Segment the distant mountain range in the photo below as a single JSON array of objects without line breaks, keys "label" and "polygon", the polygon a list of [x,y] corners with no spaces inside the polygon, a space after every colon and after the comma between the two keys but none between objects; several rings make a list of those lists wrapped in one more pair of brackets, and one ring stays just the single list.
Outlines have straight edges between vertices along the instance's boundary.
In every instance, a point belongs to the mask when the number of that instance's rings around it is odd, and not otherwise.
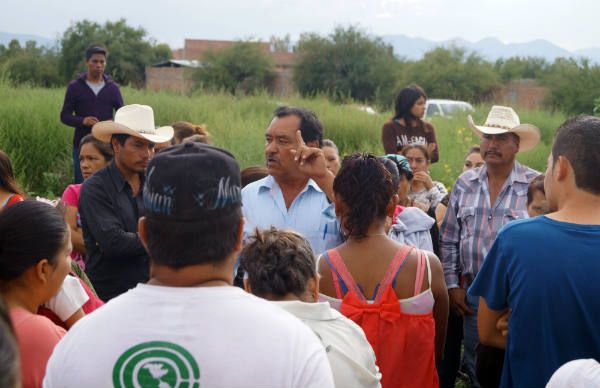
[{"label": "distant mountain range", "polygon": [[552,62],[558,57],[587,58],[596,63],[600,63],[600,47],[577,50],[572,52],[562,48],[548,41],[540,39],[522,43],[512,43],[506,44],[495,38],[486,38],[476,42],[472,42],[459,38],[442,41],[433,41],[421,38],[415,38],[404,35],[383,35],[382,39],[393,47],[396,56],[408,59],[415,60],[421,59],[425,53],[437,47],[449,47],[454,46],[466,49],[469,52],[476,52],[486,59],[492,61],[502,58],[506,58],[518,56],[523,57],[541,57]]},{"label": "distant mountain range", "polygon": [[[596,64],[600,64],[600,47],[577,50],[572,52],[562,48],[548,41],[540,39],[522,43],[512,43],[506,44],[495,38],[486,38],[476,42],[472,42],[459,38],[442,41],[434,41],[416,37],[410,37],[406,35],[383,35],[381,39],[393,47],[395,56],[413,60],[421,59],[425,53],[437,47],[449,47],[454,46],[462,48],[470,52],[476,52],[488,60],[494,61],[500,58],[506,58],[518,56],[523,57],[541,57],[551,62],[559,57],[588,58]],[[17,39],[23,46],[27,40],[35,40],[39,46],[53,47],[58,44],[56,40],[41,36],[26,34],[18,34],[6,32],[0,32],[0,44],[7,46],[12,39]]]}]

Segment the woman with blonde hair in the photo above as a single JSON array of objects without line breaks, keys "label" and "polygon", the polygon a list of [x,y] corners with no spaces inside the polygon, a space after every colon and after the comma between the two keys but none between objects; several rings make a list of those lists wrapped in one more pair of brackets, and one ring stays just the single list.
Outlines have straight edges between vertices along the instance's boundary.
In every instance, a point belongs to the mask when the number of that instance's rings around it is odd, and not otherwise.
[{"label": "woman with blonde hair", "polygon": [[195,124],[185,121],[178,121],[172,124],[173,130],[174,128],[173,144],[181,144],[185,140],[193,136],[194,137],[193,141],[208,144],[212,144],[212,139],[209,132],[207,130],[207,126],[204,124]]}]

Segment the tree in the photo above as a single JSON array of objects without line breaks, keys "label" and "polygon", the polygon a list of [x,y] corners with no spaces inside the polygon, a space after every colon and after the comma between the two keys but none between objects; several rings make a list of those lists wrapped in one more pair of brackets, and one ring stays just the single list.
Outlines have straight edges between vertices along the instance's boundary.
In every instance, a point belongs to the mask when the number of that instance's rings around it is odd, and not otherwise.
[{"label": "tree", "polygon": [[291,43],[291,39],[289,34],[287,34],[283,37],[271,36],[270,40],[269,40],[271,47],[272,51],[277,52],[288,52],[290,51]]},{"label": "tree", "polygon": [[229,47],[217,51],[213,50],[206,52],[202,61],[202,66],[195,71],[193,77],[199,88],[218,89],[225,90],[233,94],[246,93],[251,93],[261,89],[267,88],[274,75],[274,65],[271,58],[261,47],[260,43],[248,41],[239,41]]},{"label": "tree", "polygon": [[0,64],[3,70],[11,81],[17,84],[24,83],[28,83],[36,86],[49,87],[61,85],[62,81],[58,69],[58,56],[57,51],[43,47],[38,47],[35,41],[27,41],[23,48],[17,40],[12,40],[7,48],[0,44]]},{"label": "tree", "polygon": [[394,64],[396,63],[391,46],[386,45],[381,39],[372,37],[356,27],[351,26],[347,28],[338,27],[327,37],[323,37],[316,34],[303,34],[300,39],[296,51],[298,56],[294,68],[294,82],[301,95],[313,95],[317,93],[325,93],[338,99],[349,97],[361,101],[372,101],[377,93],[394,88]]},{"label": "tree", "polygon": [[548,67],[548,64],[544,58],[536,57],[528,57],[524,58],[518,57],[512,57],[507,59],[498,59],[494,66],[495,70],[499,75],[502,82],[505,83],[517,79],[537,79],[541,78]]},{"label": "tree", "polygon": [[103,26],[97,23],[86,20],[81,21],[70,27],[65,31],[61,40],[61,57],[60,66],[61,72],[65,78],[71,79],[79,72],[85,71],[85,51],[91,44],[100,44],[106,46],[108,53],[106,72],[119,83],[137,86],[142,86],[145,78],[145,66],[171,58],[171,51],[166,49],[166,45],[157,45],[155,41],[148,38],[146,31],[142,28],[135,28],[128,26],[124,18],[114,22],[107,21]]},{"label": "tree", "polygon": [[594,110],[594,99],[600,95],[600,66],[596,65],[591,65],[587,59],[578,60],[572,59],[558,58],[554,62],[548,69],[541,82],[550,89],[546,100],[547,104],[554,109],[559,109],[569,114],[592,114]]},{"label": "tree", "polygon": [[412,83],[420,85],[427,92],[428,96],[435,98],[446,98],[464,100],[472,102],[480,102],[489,99],[499,85],[499,78],[492,65],[475,53],[467,54],[463,49],[455,47],[449,48],[440,47],[426,53],[421,60],[411,63],[401,75],[398,86],[400,88]]}]

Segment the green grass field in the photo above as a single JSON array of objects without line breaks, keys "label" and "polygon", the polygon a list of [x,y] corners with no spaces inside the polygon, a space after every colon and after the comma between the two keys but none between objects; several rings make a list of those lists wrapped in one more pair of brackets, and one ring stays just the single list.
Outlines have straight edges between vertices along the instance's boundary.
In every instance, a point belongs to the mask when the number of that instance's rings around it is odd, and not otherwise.
[{"label": "green grass field", "polygon": [[[181,120],[207,124],[216,145],[230,150],[238,159],[242,167],[264,163],[263,151],[264,131],[270,120],[272,111],[279,105],[284,104],[303,106],[313,109],[323,122],[326,136],[337,144],[343,155],[356,151],[366,151],[379,154],[383,152],[380,140],[381,126],[390,117],[390,112],[375,115],[362,112],[357,106],[333,104],[325,98],[303,99],[299,97],[281,98],[264,95],[237,97],[226,94],[197,94],[191,97],[173,94],[123,88],[122,92],[126,103],[148,104],[154,108],[156,125],[162,125]],[[52,197],[60,194],[71,179],[71,142],[73,129],[62,124],[58,119],[64,96],[64,89],[46,89],[26,87],[12,87],[0,79],[0,148],[10,155],[19,181],[28,192]],[[449,119],[437,118],[433,120],[440,147],[440,162],[431,166],[432,177],[450,186],[461,171],[464,153],[478,141],[467,126],[466,116]],[[539,111],[518,111],[522,121],[535,124],[542,130],[542,142],[535,150],[519,155],[519,160],[535,169],[544,170],[554,130],[567,118],[562,114]],[[479,106],[474,116],[476,122],[483,122],[490,106]]]}]

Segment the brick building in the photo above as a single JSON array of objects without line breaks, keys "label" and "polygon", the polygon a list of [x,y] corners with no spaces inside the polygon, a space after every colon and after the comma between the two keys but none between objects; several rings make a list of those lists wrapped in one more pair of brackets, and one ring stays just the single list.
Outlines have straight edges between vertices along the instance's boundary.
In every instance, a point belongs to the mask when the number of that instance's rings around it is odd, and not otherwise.
[{"label": "brick building", "polygon": [[535,109],[542,108],[544,100],[548,94],[548,90],[546,87],[542,86],[534,79],[521,79],[517,80],[513,80],[501,87],[494,97],[494,101],[518,108]]},{"label": "brick building", "polygon": [[145,71],[146,75],[146,89],[154,91],[159,91],[164,90],[183,93],[190,92],[193,85],[192,76],[193,70],[200,65],[199,61],[193,60],[172,59],[146,67]]},{"label": "brick building", "polygon": [[[168,61],[146,67],[146,88],[153,90],[168,90],[186,93],[194,86],[191,77],[194,68],[200,66],[204,55],[209,50],[219,50],[230,47],[235,43],[234,41],[185,39],[184,47],[173,51],[173,60]],[[294,91],[292,80],[295,54],[291,52],[285,52],[273,51],[270,44],[265,42],[256,42],[266,54],[271,56],[275,64],[275,76],[269,87],[270,92],[279,96],[288,96]]]}]

